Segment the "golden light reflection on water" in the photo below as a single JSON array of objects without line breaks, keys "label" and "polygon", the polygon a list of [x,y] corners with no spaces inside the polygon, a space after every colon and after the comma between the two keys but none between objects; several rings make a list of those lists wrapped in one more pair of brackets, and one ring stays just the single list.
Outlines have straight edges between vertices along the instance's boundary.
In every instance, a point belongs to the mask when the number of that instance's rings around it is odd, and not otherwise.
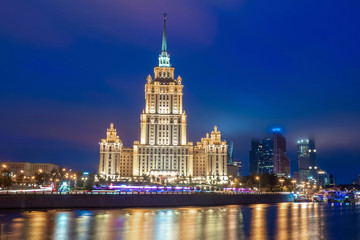
[{"label": "golden light reflection on water", "polygon": [[259,204],[239,206],[235,205],[216,207],[187,207],[167,209],[163,208],[143,209],[139,208],[129,209],[99,210],[84,210],[64,211],[60,210],[21,212],[12,211],[6,212],[0,212],[0,220],[1,226],[0,239],[98,239],[102,240],[113,239],[174,239],[185,240],[208,239],[227,239],[231,240],[240,239],[277,239],[281,240],[290,239],[327,239],[329,229],[327,228],[325,220],[329,211],[334,215],[339,211],[346,210],[346,206],[335,207],[327,204],[305,203],[281,203],[277,204]]},{"label": "golden light reflection on water", "polygon": [[266,230],[266,218],[265,220],[266,214],[266,208],[269,206],[265,204],[255,204],[257,205],[252,205],[252,210],[253,214],[252,221],[250,229],[250,239],[258,240],[266,238],[267,235]]},{"label": "golden light reflection on water", "polygon": [[277,218],[277,224],[276,222],[277,228],[276,232],[277,234],[276,239],[283,240],[289,239],[290,238],[289,233],[289,229],[288,222],[289,224],[288,218],[290,203],[280,203],[279,205],[276,220]]}]

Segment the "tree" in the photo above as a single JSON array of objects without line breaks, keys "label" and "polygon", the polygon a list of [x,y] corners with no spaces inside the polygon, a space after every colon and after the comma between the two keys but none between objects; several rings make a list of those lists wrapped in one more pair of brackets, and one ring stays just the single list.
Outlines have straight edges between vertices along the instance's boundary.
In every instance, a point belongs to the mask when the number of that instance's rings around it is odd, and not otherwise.
[{"label": "tree", "polygon": [[37,184],[40,185],[45,185],[46,177],[47,174],[46,173],[42,171],[43,172],[36,172],[35,175],[35,179]]},{"label": "tree", "polygon": [[92,174],[89,174],[86,181],[85,182],[85,188],[88,190],[92,190],[94,185],[95,178],[95,174],[91,173]]},{"label": "tree", "polygon": [[235,188],[239,188],[240,186],[240,179],[239,178],[235,178],[234,181],[234,186]]},{"label": "tree", "polygon": [[17,183],[23,183],[24,181],[24,173],[22,172],[16,176],[16,179]]},{"label": "tree", "polygon": [[9,170],[5,168],[3,170],[2,168],[1,175],[1,184],[2,188],[7,188],[11,186],[12,184],[12,182],[10,174],[11,174]]}]

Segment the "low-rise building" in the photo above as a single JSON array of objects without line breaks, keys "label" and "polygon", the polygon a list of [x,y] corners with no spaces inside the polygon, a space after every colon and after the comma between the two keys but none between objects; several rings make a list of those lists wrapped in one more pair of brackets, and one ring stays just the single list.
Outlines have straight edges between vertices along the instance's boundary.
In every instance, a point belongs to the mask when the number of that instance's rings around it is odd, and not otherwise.
[{"label": "low-rise building", "polygon": [[57,170],[58,171],[59,170],[59,166],[55,164],[47,163],[40,163],[20,162],[0,162],[1,166],[8,169],[12,174],[13,175],[21,175],[28,176],[28,177],[32,176],[37,172],[44,172],[50,174],[53,169]]}]

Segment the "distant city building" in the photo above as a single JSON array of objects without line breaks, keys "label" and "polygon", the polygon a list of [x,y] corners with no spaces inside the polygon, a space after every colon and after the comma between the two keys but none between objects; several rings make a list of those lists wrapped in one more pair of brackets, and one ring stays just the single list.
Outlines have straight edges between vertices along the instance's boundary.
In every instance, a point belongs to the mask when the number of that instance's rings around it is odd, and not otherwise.
[{"label": "distant city building", "polygon": [[329,174],[329,185],[331,185],[335,186],[336,184],[336,179],[334,175],[333,174]]},{"label": "distant city building", "polygon": [[163,180],[169,180],[175,177],[208,181],[218,180],[227,182],[227,161],[232,161],[232,149],[228,153],[228,146],[226,141],[221,141],[221,135],[216,126],[213,131],[204,138],[194,147],[192,142],[187,142],[187,116],[183,107],[183,92],[182,77],[175,78],[174,69],[170,63],[170,56],[167,52],[166,25],[166,19],[164,15],[164,23],[161,54],[158,59],[160,63],[154,69],[154,76],[148,75],[145,86],[145,107],[140,116],[141,123],[140,128],[140,141],[134,141],[133,149],[124,148],[112,123],[107,132],[107,138],[100,141],[100,152],[99,173],[103,178],[118,179],[124,177],[132,177],[138,179],[155,176]]},{"label": "distant city building", "polygon": [[238,172],[237,176],[242,176],[242,161],[240,160],[233,160],[233,165],[237,167],[238,168]]},{"label": "distant city building", "polygon": [[274,150],[273,137],[266,137],[264,138],[263,138],[260,145],[259,146],[259,153],[258,170],[257,172],[261,174],[269,173],[270,174],[274,174],[273,152]]},{"label": "distant city building", "polygon": [[229,180],[233,180],[234,178],[238,177],[238,172],[239,170],[237,166],[233,165],[228,165],[227,167],[227,171]]},{"label": "distant city building", "polygon": [[257,139],[252,139],[251,142],[251,149],[249,152],[249,157],[250,173],[251,175],[258,174],[259,172],[260,151],[260,141]]},{"label": "distant city building", "polygon": [[8,170],[14,175],[32,176],[36,173],[41,172],[39,171],[44,172],[48,174],[50,174],[53,169],[54,169],[59,172],[59,166],[55,164],[47,163],[40,163],[20,162],[1,162],[0,165],[5,165]]},{"label": "distant city building", "polygon": [[325,186],[329,184],[329,179],[328,175],[329,176],[327,172],[323,170],[319,170],[317,173],[317,175],[318,185],[323,186]]},{"label": "distant city building", "polygon": [[311,139],[302,139],[297,141],[297,154],[299,179],[297,179],[301,182],[306,182],[310,180],[317,180],[318,176],[317,177],[318,168],[316,158],[316,152],[315,143],[314,139],[310,138]]},{"label": "distant city building", "polygon": [[360,185],[360,174],[359,174],[356,180],[353,181],[353,184],[356,185]]},{"label": "distant city building", "polygon": [[274,173],[279,176],[283,176],[290,177],[290,161],[287,155],[286,148],[286,140],[284,136],[278,131],[274,131],[273,134],[273,142],[274,146],[273,151],[273,155]]},{"label": "distant city building", "polygon": [[31,174],[35,174],[37,171],[37,173],[42,171],[48,174],[50,174],[53,169],[56,169],[54,170],[59,171],[59,166],[55,164],[47,163],[31,163],[30,168],[30,170]]},{"label": "distant city building", "polygon": [[227,149],[227,163],[228,165],[232,165],[233,163],[233,141],[227,141],[228,146]]},{"label": "distant city building", "polygon": [[274,129],[271,136],[262,138],[261,143],[259,140],[253,139],[251,142],[251,149],[249,152],[250,174],[255,174],[265,174],[263,173],[275,174],[279,176],[290,176],[290,162],[286,150],[286,140],[284,136],[280,132],[278,129]]}]

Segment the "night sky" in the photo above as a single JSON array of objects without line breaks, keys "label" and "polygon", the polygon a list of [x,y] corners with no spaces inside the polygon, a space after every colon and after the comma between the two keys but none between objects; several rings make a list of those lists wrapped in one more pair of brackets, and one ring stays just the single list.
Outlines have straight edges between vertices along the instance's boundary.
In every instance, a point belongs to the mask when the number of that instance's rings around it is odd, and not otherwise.
[{"label": "night sky", "polygon": [[121,1],[117,0],[95,1],[2,0],[0,6],[0,160],[13,161],[49,162],[79,170],[96,171],[99,160],[99,140],[104,137],[109,124],[113,122],[125,146],[130,147],[140,136],[140,114],[145,105],[144,90],[147,75],[152,74],[161,50],[162,26],[162,13],[167,12],[168,50],[175,73],[183,78],[184,90],[184,108],[188,116],[188,141],[197,142],[217,125],[223,136],[233,140],[235,158],[243,160],[244,174],[248,174],[248,154],[251,138],[265,136],[271,127],[278,126],[284,128],[292,170],[297,171],[296,150],[296,139],[313,136],[317,146],[318,165],[336,176],[338,183],[349,183],[360,174],[360,102],[359,98],[360,80],[360,2],[355,0],[334,1],[290,0],[270,1],[266,0],[140,1]]}]

